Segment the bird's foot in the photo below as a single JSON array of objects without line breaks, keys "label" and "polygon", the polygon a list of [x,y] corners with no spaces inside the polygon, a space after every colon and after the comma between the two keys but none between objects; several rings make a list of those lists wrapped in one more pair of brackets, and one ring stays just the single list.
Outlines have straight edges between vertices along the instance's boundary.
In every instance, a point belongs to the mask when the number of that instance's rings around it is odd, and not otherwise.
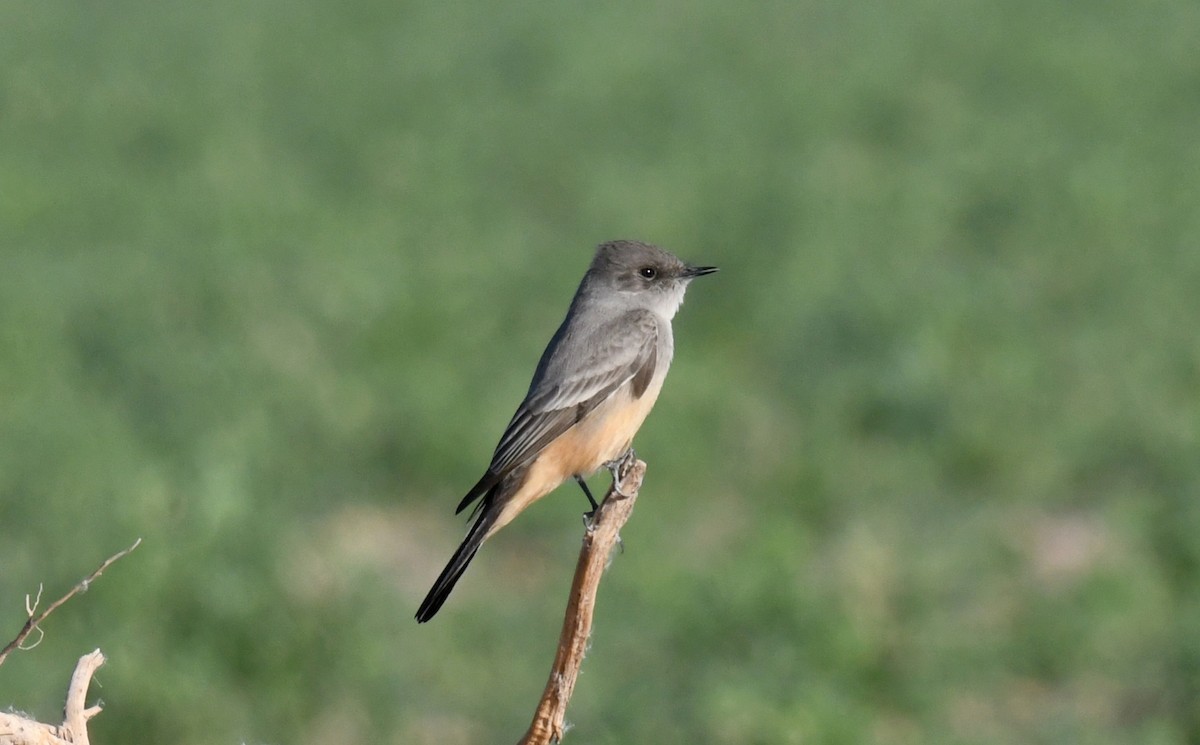
[{"label": "bird's foot", "polygon": [[623,491],[621,483],[621,475],[623,471],[627,471],[636,461],[636,454],[632,447],[629,447],[623,454],[603,465],[609,470],[612,477],[612,488],[615,493],[624,498],[631,496]]}]

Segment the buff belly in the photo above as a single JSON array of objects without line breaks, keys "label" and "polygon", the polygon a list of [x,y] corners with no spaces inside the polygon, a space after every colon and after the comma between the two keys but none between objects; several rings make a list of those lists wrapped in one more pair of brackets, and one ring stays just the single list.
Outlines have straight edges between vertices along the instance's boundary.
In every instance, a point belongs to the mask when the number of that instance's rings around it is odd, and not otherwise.
[{"label": "buff belly", "polygon": [[546,447],[533,462],[519,488],[505,500],[497,520],[488,531],[489,536],[504,526],[530,505],[576,474],[587,475],[624,453],[655,403],[666,374],[652,381],[641,397],[633,398],[630,385],[625,386]]}]

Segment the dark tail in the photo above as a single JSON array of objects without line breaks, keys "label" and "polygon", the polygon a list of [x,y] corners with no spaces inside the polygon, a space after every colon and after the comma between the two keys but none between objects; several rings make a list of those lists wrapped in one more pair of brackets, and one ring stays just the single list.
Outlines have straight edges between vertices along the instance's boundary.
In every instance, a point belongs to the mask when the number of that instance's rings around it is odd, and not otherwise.
[{"label": "dark tail", "polygon": [[487,534],[487,530],[494,523],[498,511],[486,509],[486,497],[485,503],[481,505],[478,516],[467,535],[437,579],[417,611],[416,619],[420,624],[428,621],[436,614],[475,555]]}]

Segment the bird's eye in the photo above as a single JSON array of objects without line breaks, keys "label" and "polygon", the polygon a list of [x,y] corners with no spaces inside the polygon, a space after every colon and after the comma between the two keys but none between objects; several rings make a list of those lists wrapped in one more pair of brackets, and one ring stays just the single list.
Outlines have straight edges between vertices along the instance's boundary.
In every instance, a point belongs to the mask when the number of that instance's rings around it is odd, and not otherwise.
[{"label": "bird's eye", "polygon": [[647,266],[640,269],[639,272],[640,276],[648,280],[654,279],[657,275],[657,270],[651,266]]}]

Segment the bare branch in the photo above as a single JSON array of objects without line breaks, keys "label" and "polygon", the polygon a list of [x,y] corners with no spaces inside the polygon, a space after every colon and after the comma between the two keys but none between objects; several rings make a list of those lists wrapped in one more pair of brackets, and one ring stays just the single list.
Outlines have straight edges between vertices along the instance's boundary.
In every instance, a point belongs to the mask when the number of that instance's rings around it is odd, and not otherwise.
[{"label": "bare branch", "polygon": [[64,721],[59,733],[62,738],[78,745],[88,745],[89,741],[87,726],[87,722],[102,710],[98,706],[86,708],[86,695],[95,670],[105,663],[105,658],[98,648],[80,659],[72,676],[64,709]]},{"label": "bare branch", "polygon": [[0,745],[89,745],[87,722],[101,711],[101,706],[85,707],[85,700],[91,680],[95,672],[105,661],[104,655],[98,649],[80,658],[72,675],[64,709],[64,723],[60,726],[48,725],[9,712],[0,712]]},{"label": "bare branch", "polygon": [[17,636],[0,651],[0,665],[2,665],[12,650],[20,648],[28,636],[36,629],[41,632],[39,626],[50,614],[77,594],[87,590],[92,582],[98,578],[108,567],[131,552],[139,546],[142,538],[138,538],[131,546],[106,559],[94,572],[81,581],[67,593],[49,606],[39,614],[34,616],[41,599],[42,589],[40,585],[37,597],[31,603],[27,595],[26,608],[28,619]]},{"label": "bare branch", "polygon": [[518,745],[547,745],[560,742],[564,732],[565,714],[588,644],[598,586],[612,549],[619,539],[619,532],[631,514],[645,474],[646,464],[638,459],[620,468],[619,478],[621,490],[611,487],[586,530],[570,593],[557,652],[547,684],[529,729]]}]

